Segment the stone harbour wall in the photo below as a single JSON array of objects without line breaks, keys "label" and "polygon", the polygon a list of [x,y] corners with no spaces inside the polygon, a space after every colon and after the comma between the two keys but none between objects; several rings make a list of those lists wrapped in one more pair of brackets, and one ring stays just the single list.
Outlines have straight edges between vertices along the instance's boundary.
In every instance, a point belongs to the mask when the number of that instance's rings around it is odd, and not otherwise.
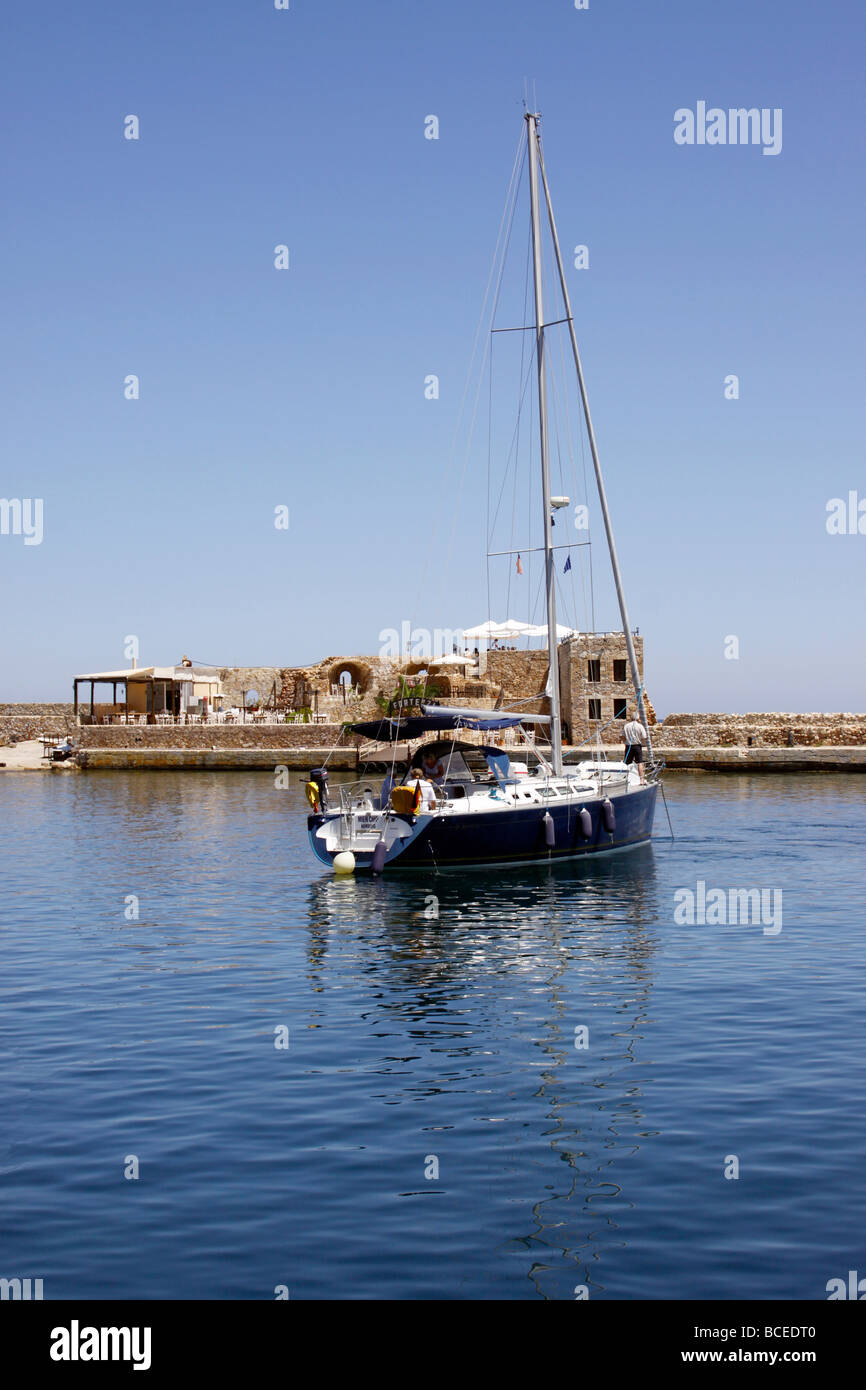
[{"label": "stone harbour wall", "polygon": [[72,703],[58,702],[38,703],[0,703],[0,746],[7,746],[15,742],[35,739],[44,734],[60,736],[71,733],[77,729]]},{"label": "stone harbour wall", "polygon": [[344,734],[341,740],[342,726],[334,724],[257,725],[249,723],[234,725],[223,724],[167,726],[153,725],[137,726],[109,725],[85,726],[78,730],[77,742],[82,750],[97,749],[147,748],[184,750],[326,748],[334,747],[338,742],[354,749],[360,741],[357,735]]},{"label": "stone harbour wall", "polygon": [[[866,746],[866,715],[842,714],[755,714],[733,715],[691,713],[669,715],[665,720],[649,727],[654,749],[663,752],[665,748],[698,749],[702,748],[841,747]],[[622,722],[618,721],[601,732],[601,742],[606,748],[623,744]]]},{"label": "stone harbour wall", "polygon": [[28,716],[57,715],[71,714],[74,706],[71,702],[62,702],[4,703],[0,702],[0,716]]},{"label": "stone harbour wall", "polygon": [[[228,771],[256,771],[272,773],[283,766],[302,774],[311,767],[311,758],[316,755],[305,749],[222,748],[218,749],[159,749],[138,747],[134,749],[91,748],[80,752],[78,766],[85,771],[113,770]],[[342,745],[334,750],[328,750],[328,767],[331,772],[356,771],[356,750]]]},{"label": "stone harbour wall", "polygon": [[677,713],[669,715],[651,731],[654,746],[663,749],[667,747],[697,748],[712,747],[852,747],[866,745],[866,714],[775,713],[732,715],[713,713]]},{"label": "stone harbour wall", "polygon": [[[661,751],[667,748],[770,747],[866,747],[866,715],[774,714],[726,715],[722,714],[674,714],[650,729],[654,747]],[[141,726],[108,725],[86,726],[75,730],[74,737],[83,749],[153,748],[158,749],[249,749],[332,748],[340,742],[353,749],[363,741],[356,735],[342,734],[342,724],[246,724],[235,725]],[[601,743],[610,748],[622,745],[621,723],[604,730]]]}]

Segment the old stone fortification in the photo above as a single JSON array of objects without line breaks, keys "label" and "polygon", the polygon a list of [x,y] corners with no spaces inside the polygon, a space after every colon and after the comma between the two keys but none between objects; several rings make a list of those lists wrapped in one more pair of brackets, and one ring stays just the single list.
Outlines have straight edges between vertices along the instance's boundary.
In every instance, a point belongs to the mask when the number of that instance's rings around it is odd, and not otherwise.
[{"label": "old stone fortification", "polygon": [[[827,714],[753,713],[738,715],[715,713],[675,713],[654,724],[650,718],[650,734],[654,749],[662,752],[667,748],[695,749],[710,748],[858,747],[866,745],[866,714]],[[601,743],[607,747],[622,745],[622,723],[618,723],[601,731]]]},{"label": "old stone fortification", "polygon": [[782,713],[752,713],[740,715],[684,713],[670,715],[652,731],[654,746],[694,748],[711,747],[866,746],[866,714]]},{"label": "old stone fortification", "polygon": [[[377,710],[376,696],[391,694],[404,667],[400,663],[377,657],[361,656],[341,657],[335,655],[308,667],[245,667],[223,668],[219,672],[224,694],[223,707],[249,705],[254,691],[261,706],[285,710],[314,709],[336,723],[352,718],[372,717]],[[341,685],[340,678],[345,672],[349,679]]]},{"label": "old stone fortification", "polygon": [[220,669],[219,674],[225,698],[224,705],[242,707],[246,693],[255,692],[261,704],[272,704],[274,692],[279,693],[282,685],[283,668],[269,667],[238,667]]},{"label": "old stone fortification", "polygon": [[224,706],[241,706],[251,691],[257,692],[260,705],[287,711],[308,708],[325,717],[329,723],[371,719],[382,713],[382,701],[395,694],[401,676],[411,686],[425,685],[430,698],[472,705],[492,705],[503,682],[510,699],[542,691],[546,682],[547,654],[536,652],[487,653],[487,669],[473,677],[454,667],[441,671],[430,669],[424,659],[401,660],[371,655],[330,656],[313,665],[301,667],[246,667],[224,668],[219,672],[224,692]]},{"label": "old stone fortification", "polygon": [[0,703],[0,746],[18,741],[34,739],[43,734],[63,735],[77,730],[72,703],[54,702],[50,703]]},{"label": "old stone fortification", "polygon": [[0,703],[0,716],[42,716],[71,714],[73,710],[72,702],[47,702],[45,703]]},{"label": "old stone fortification", "polygon": [[[519,651],[505,651],[493,650],[486,653],[486,680],[497,696],[501,688],[503,695],[503,703],[521,702],[520,708],[528,713],[546,713],[548,708],[548,701],[544,693],[547,683],[549,664],[547,652],[539,650]],[[478,703],[489,703],[483,699]]]}]

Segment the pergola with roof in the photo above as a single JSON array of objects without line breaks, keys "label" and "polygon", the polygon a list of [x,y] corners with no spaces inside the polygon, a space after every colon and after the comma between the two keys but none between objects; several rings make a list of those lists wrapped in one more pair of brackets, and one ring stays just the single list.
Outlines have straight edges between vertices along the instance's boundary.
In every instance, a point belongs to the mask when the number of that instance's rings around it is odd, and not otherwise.
[{"label": "pergola with roof", "polygon": [[[212,672],[183,665],[140,667],[76,675],[73,680],[74,712],[77,719],[79,712],[79,685],[90,683],[90,719],[95,719],[95,687],[100,684],[112,685],[112,706],[118,706],[117,689],[120,684],[125,687],[124,710],[128,715],[131,705],[152,722],[159,712],[176,713],[188,705],[199,687],[199,693],[210,701],[222,696],[222,689],[219,677]],[[140,698],[130,701],[130,686],[135,689]]]}]

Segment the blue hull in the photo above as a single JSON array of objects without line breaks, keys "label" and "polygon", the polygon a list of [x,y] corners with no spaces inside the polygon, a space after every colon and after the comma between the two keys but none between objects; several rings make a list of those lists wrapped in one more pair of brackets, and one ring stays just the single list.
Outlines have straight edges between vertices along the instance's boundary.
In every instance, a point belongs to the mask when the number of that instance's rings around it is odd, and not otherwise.
[{"label": "blue hull", "polygon": [[[651,838],[658,784],[652,785],[613,799],[616,819],[614,831],[605,830],[601,801],[528,807],[499,814],[468,813],[433,817],[385,867],[387,872],[399,868],[513,864],[588,856],[645,843]],[[308,828],[313,849],[322,862],[331,865],[332,857],[322,848],[314,833],[328,817],[318,814],[308,815]],[[548,811],[554,820],[554,847],[547,846],[543,818]],[[583,835],[578,814],[584,805],[593,819],[590,835]],[[356,869],[362,871],[371,867],[372,854],[356,854]],[[418,820],[410,816],[399,816],[408,825],[414,827]]]}]

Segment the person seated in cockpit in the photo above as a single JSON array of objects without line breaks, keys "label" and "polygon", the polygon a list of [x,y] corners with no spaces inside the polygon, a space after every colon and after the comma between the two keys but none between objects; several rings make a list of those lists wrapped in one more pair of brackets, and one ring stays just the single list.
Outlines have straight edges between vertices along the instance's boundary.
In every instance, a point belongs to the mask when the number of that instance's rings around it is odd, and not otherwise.
[{"label": "person seated in cockpit", "polygon": [[445,769],[442,763],[432,751],[428,751],[424,756],[422,762],[422,769],[427,779],[435,784],[441,784],[445,776]]},{"label": "person seated in cockpit", "polygon": [[422,813],[435,810],[437,806],[435,786],[428,780],[424,771],[418,768],[414,768],[409,772],[408,785],[418,788],[421,794],[421,809]]}]

